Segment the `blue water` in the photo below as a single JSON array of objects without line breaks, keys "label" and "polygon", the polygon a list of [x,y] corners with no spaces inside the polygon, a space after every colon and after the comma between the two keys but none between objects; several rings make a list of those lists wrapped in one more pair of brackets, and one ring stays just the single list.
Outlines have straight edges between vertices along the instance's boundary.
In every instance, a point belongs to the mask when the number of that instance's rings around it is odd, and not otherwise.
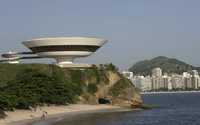
[{"label": "blue water", "polygon": [[184,93],[186,94],[180,93],[182,94],[168,94],[148,95],[144,95],[143,98],[144,102],[148,104],[154,104],[159,105],[159,108],[157,108],[150,110],[145,110],[129,112],[125,112],[105,113],[101,113],[82,115],[60,122],[58,125],[200,125],[200,93]]}]

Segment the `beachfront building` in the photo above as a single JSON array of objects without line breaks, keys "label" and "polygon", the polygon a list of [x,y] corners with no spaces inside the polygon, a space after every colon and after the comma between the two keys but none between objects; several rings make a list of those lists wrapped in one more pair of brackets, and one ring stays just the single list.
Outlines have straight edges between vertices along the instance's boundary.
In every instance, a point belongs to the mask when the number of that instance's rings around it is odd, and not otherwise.
[{"label": "beachfront building", "polygon": [[156,77],[152,76],[152,81],[151,79],[152,83],[152,90],[155,91],[156,91],[163,87],[163,81],[162,77]]},{"label": "beachfront building", "polygon": [[142,91],[144,92],[149,91],[151,91],[152,87],[151,89],[151,80],[150,76],[145,77],[143,76],[136,76],[132,79],[134,80],[132,81],[134,85]]},{"label": "beachfront building", "polygon": [[[138,75],[134,76],[133,73],[129,72],[123,72],[124,76],[131,80],[135,86],[144,92],[153,91],[172,91],[189,90],[195,90],[200,89],[200,77],[198,71],[194,70],[186,72],[182,72],[184,73],[181,75],[174,73],[169,74],[165,73],[162,73],[162,69],[158,68],[156,68],[152,70],[152,76],[142,76]],[[165,75],[162,75],[163,74]]]},{"label": "beachfront building", "polygon": [[172,88],[171,77],[167,76],[169,75],[165,75],[161,78],[163,78],[163,90],[172,90]]},{"label": "beachfront building", "polygon": [[130,80],[132,81],[133,79],[133,72],[125,71],[122,72],[123,76],[124,76]]},{"label": "beachfront building", "polygon": [[162,69],[158,67],[156,69],[155,67],[152,71],[152,76],[157,77],[162,77]]},{"label": "beachfront building", "polygon": [[192,82],[192,88],[197,89],[200,87],[200,78],[197,70],[192,70],[191,73],[192,78],[191,76]]},{"label": "beachfront building", "polygon": [[162,76],[162,69],[160,68],[154,68],[152,71],[152,90],[156,91],[160,89],[163,89],[164,88],[164,84]]},{"label": "beachfront building", "polygon": [[[26,55],[26,57],[17,57],[16,59],[12,59],[8,57],[6,58],[9,62],[11,60],[13,61],[22,59],[41,58],[52,58],[56,60],[56,65],[60,66],[61,67],[88,67],[92,65],[86,64],[82,64],[74,63],[74,59],[81,57],[85,57],[89,56],[95,52],[108,41],[103,39],[98,38],[84,37],[53,37],[51,38],[41,38],[24,41],[23,44],[31,50],[31,52],[23,52],[15,53],[16,56]],[[9,54],[12,55],[14,54]],[[28,58],[27,56],[28,54]]]},{"label": "beachfront building", "polygon": [[171,80],[172,90],[180,90],[184,89],[183,78],[183,76],[182,75],[174,74],[171,76]]},{"label": "beachfront building", "polygon": [[192,83],[192,77],[190,73],[188,72],[184,72],[183,75],[183,81],[184,89],[189,90],[193,88]]}]

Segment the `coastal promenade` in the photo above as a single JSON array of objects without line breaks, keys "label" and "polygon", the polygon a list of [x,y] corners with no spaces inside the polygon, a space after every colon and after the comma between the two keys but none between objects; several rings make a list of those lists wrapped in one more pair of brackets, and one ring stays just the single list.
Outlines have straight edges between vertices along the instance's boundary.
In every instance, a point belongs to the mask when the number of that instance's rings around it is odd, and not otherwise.
[{"label": "coastal promenade", "polygon": [[148,95],[153,94],[169,94],[182,93],[200,93],[200,91],[160,91],[158,92],[141,92],[142,95],[147,95],[150,94]]}]

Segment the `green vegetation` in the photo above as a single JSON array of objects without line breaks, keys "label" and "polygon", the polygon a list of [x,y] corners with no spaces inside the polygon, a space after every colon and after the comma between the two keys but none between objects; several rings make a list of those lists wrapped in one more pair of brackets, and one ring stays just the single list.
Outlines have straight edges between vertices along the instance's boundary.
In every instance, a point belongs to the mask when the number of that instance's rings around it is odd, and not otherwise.
[{"label": "green vegetation", "polygon": [[0,109],[5,110],[13,110],[17,108],[20,109],[28,109],[31,107],[35,107],[39,105],[48,104],[55,104],[60,105],[72,103],[76,103],[80,95],[84,93],[93,94],[98,91],[98,85],[102,82],[109,81],[105,75],[106,70],[112,71],[116,71],[118,70],[113,64],[101,65],[101,67],[96,67],[95,65],[91,68],[83,70],[67,69],[62,69],[54,65],[36,64],[0,64]]},{"label": "green vegetation", "polygon": [[101,73],[99,69],[95,66],[91,67],[93,68],[89,68],[84,71],[85,72],[84,75],[85,73],[85,78],[91,81],[96,84],[100,83],[100,81],[102,76],[100,75]]},{"label": "green vegetation", "polygon": [[154,58],[150,60],[146,60],[138,62],[132,66],[129,70],[133,72],[134,74],[143,75],[151,75],[151,72],[153,68],[159,67],[164,71],[162,72],[169,73],[174,73],[181,74],[182,72],[190,70],[195,69],[199,71],[200,68],[196,67],[195,67],[184,62],[180,61],[176,59],[164,57],[163,56],[159,56],[159,57]]},{"label": "green vegetation", "polygon": [[124,78],[120,79],[114,86],[113,85],[110,91],[110,94],[115,97],[119,96],[125,88],[132,86],[128,79]]},{"label": "green vegetation", "polygon": [[104,65],[104,69],[111,71],[118,71],[118,68],[114,65],[111,63],[109,64]]},{"label": "green vegetation", "polygon": [[96,104],[99,97],[95,96],[101,94],[97,92],[103,92],[102,89],[105,89],[107,84],[111,83],[109,79],[110,75],[116,75],[121,79],[110,88],[105,94],[106,95],[112,96],[117,98],[121,93],[123,91],[127,88],[133,87],[129,80],[120,75],[117,68],[112,64],[101,65],[97,67],[94,65],[93,67],[81,70],[75,69],[63,69],[58,67],[54,65],[40,64],[0,64],[0,118],[5,117],[4,111],[19,109],[27,109],[34,108],[38,106],[55,104],[58,105],[64,105],[81,102],[82,103]]},{"label": "green vegetation", "polygon": [[[22,67],[22,68],[15,76],[11,74],[11,75],[14,77],[7,81],[7,83],[3,84],[5,85],[0,87],[0,108],[4,110],[13,110],[16,108],[23,109],[27,109],[31,107],[34,107],[38,105],[47,104],[58,104],[58,105],[62,104],[73,103],[77,96],[81,94],[81,87],[79,83],[78,82],[70,81],[66,80],[64,76],[64,72],[60,69],[56,67],[52,67],[55,69],[51,71],[53,72],[44,72],[44,69],[41,69],[26,67],[26,65],[17,65],[14,67]],[[7,70],[13,70],[9,68],[8,68]],[[15,73],[15,71],[12,72]],[[9,76],[10,74],[7,74]]]},{"label": "green vegetation", "polygon": [[96,84],[89,84],[88,87],[88,92],[91,94],[93,94],[98,91],[96,90],[98,89]]}]

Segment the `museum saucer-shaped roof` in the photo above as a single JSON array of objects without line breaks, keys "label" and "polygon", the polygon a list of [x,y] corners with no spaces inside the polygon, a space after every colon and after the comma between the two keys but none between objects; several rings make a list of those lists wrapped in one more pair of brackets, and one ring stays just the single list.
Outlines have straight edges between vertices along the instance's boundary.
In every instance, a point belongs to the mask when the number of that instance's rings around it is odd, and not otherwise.
[{"label": "museum saucer-shaped roof", "polygon": [[88,56],[97,51],[97,49],[98,49],[108,41],[103,39],[98,38],[86,37],[53,37],[51,38],[43,38],[28,40],[23,42],[23,44],[27,47],[34,53],[41,57],[54,58],[57,60],[57,64],[59,65],[68,64],[73,64],[73,59],[77,58],[78,57],[83,57]]}]

